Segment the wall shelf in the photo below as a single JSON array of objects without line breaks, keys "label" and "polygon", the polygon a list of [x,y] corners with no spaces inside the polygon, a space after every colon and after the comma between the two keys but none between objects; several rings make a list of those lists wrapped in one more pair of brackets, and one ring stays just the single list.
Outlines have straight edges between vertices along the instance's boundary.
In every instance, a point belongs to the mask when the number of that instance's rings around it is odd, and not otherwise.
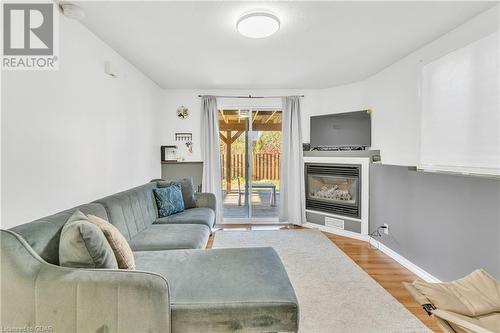
[{"label": "wall shelf", "polygon": [[429,169],[414,167],[409,167],[408,170],[424,173],[430,173],[439,174],[452,175],[470,177],[475,177],[484,178],[495,179],[500,180],[500,175],[498,174],[493,174],[474,172],[465,171],[441,170],[433,169]]},{"label": "wall shelf", "polygon": [[188,164],[199,163],[203,163],[203,161],[161,161],[161,164]]}]

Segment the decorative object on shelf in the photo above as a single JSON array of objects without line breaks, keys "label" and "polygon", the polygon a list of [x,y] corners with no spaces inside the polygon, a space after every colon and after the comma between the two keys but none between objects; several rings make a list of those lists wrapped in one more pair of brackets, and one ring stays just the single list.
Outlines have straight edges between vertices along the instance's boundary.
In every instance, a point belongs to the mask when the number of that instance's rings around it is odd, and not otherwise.
[{"label": "decorative object on shelf", "polygon": [[183,106],[179,106],[176,111],[176,114],[179,119],[185,119],[189,117],[189,109],[187,107]]},{"label": "decorative object on shelf", "polygon": [[187,132],[185,133],[175,133],[175,141],[187,141],[192,142],[192,133],[187,133]]},{"label": "decorative object on shelf", "polygon": [[163,161],[167,161],[171,162],[173,161],[177,161],[178,158],[177,153],[177,146],[173,145],[170,145],[166,146],[161,146],[161,160]]},{"label": "decorative object on shelf", "polygon": [[187,148],[189,153],[192,154],[193,152],[193,144],[190,140],[189,142],[186,142],[185,144]]}]

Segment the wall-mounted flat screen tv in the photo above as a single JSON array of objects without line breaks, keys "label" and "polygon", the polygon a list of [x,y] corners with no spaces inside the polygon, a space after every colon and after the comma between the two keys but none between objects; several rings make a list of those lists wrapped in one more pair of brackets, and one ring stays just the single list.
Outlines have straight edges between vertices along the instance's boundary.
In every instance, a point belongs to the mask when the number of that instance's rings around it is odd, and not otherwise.
[{"label": "wall-mounted flat screen tv", "polygon": [[367,110],[359,111],[333,114],[317,116],[312,116],[310,120],[310,143],[312,149],[330,147],[334,148],[353,147],[361,147],[365,148],[371,146],[371,119],[370,114]]}]

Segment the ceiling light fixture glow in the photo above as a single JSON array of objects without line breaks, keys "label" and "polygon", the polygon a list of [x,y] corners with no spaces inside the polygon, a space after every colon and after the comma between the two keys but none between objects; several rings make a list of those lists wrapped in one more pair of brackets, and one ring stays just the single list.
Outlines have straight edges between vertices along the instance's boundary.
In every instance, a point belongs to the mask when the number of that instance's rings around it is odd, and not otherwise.
[{"label": "ceiling light fixture glow", "polygon": [[278,31],[280,27],[280,21],[277,16],[269,12],[263,11],[254,11],[242,15],[238,20],[236,24],[237,31],[244,36],[251,38],[263,38],[268,37],[272,35]]}]

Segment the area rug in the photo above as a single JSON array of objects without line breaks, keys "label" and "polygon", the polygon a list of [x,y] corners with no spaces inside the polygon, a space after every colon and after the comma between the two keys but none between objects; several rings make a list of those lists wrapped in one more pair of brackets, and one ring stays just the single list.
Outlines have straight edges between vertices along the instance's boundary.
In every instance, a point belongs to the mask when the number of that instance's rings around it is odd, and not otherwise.
[{"label": "area rug", "polygon": [[275,231],[224,231],[216,233],[213,248],[255,247],[270,246],[276,250],[284,264],[296,293],[300,308],[300,332],[309,333],[323,333],[348,332],[385,333],[430,332],[422,323],[356,264],[343,252],[320,232],[315,230],[277,230]]}]

